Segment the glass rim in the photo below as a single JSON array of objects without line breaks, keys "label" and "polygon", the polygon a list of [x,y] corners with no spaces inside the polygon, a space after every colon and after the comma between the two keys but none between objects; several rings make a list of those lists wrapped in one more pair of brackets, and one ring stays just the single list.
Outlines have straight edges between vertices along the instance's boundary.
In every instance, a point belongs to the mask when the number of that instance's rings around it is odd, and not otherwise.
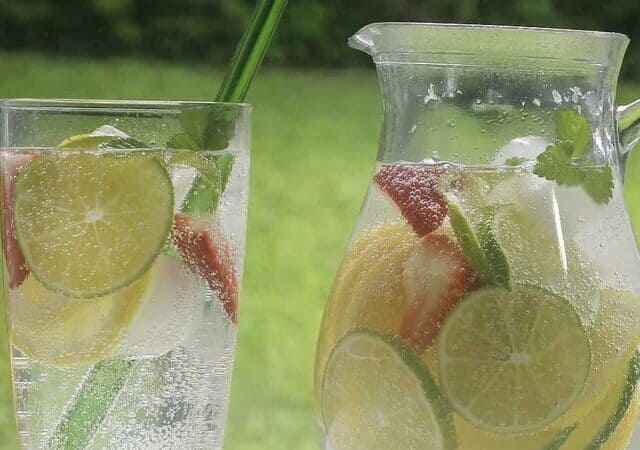
[{"label": "glass rim", "polygon": [[0,109],[10,110],[53,111],[61,110],[78,111],[108,111],[112,110],[165,111],[189,109],[204,109],[216,107],[225,107],[231,109],[252,110],[251,104],[245,102],[241,103],[186,100],[167,100],[89,99],[54,98],[9,98],[0,100]]},{"label": "glass rim", "polygon": [[466,23],[424,22],[415,22],[390,21],[386,22],[374,22],[361,28],[360,31],[370,26],[415,26],[435,28],[454,28],[471,29],[480,31],[484,30],[503,31],[521,31],[547,33],[568,34],[589,36],[596,37],[616,38],[630,41],[629,37],[623,33],[594,30],[575,29],[567,28],[539,27],[512,25],[478,24]]},{"label": "glass rim", "polygon": [[[348,39],[349,46],[373,56],[375,62],[406,62],[429,63],[422,55],[439,55],[452,61],[456,60],[463,61],[479,57],[491,59],[487,65],[499,60],[512,61],[518,60],[527,61],[533,66],[538,62],[544,64],[548,61],[556,62],[570,66],[575,63],[619,69],[626,49],[630,41],[629,37],[621,33],[572,29],[531,27],[508,25],[493,25],[423,22],[375,22],[362,27]],[[483,65],[481,60],[477,65]]]}]

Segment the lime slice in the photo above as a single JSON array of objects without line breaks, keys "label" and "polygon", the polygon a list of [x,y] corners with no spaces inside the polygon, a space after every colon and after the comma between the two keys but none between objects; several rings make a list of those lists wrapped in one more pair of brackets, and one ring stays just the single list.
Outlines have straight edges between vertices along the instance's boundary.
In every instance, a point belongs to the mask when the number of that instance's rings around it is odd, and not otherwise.
[{"label": "lime slice", "polygon": [[496,432],[506,433],[527,432],[542,428],[563,414],[582,394],[589,374],[590,360],[589,340],[579,318],[570,303],[548,291],[533,286],[517,285],[511,292],[501,288],[485,288],[471,293],[452,311],[441,328],[437,341],[437,353],[441,387],[457,412],[477,427]]},{"label": "lime slice", "polygon": [[343,338],[332,351],[324,375],[321,404],[325,430],[332,450],[388,450],[393,448],[404,449],[452,449],[457,446],[451,413],[447,404],[428,371],[409,349],[392,338],[368,332],[356,331]]},{"label": "lime slice", "polygon": [[599,449],[615,433],[627,414],[633,414],[632,403],[637,389],[637,385],[640,374],[640,353],[636,352],[631,359],[621,390],[619,390],[618,401],[607,420],[600,428],[596,435],[586,449],[593,450]]},{"label": "lime slice", "polygon": [[117,136],[102,134],[78,134],[65,139],[58,145],[58,148],[65,149],[76,149],[80,148],[85,149],[96,149],[102,144],[106,143],[115,138]]},{"label": "lime slice", "polygon": [[640,353],[636,352],[613,376],[608,384],[609,388],[605,396],[604,396],[575,422],[575,426],[565,441],[558,449],[584,449],[593,450],[605,448],[616,449],[624,449],[633,429],[638,410],[638,391],[637,386],[640,373]]},{"label": "lime slice", "polygon": [[363,328],[383,333],[394,333],[399,329],[407,301],[403,276],[405,263],[415,249],[419,238],[405,222],[380,225],[366,231],[354,239],[347,251],[334,283],[324,316],[317,352],[315,374],[315,385],[316,405],[319,405],[321,381],[330,352],[342,337],[352,329]]},{"label": "lime slice", "polygon": [[[623,417],[613,432],[600,448],[603,450],[619,450],[626,449],[632,436],[638,418],[638,414],[640,409],[640,390],[638,390],[636,384],[636,389],[632,399]],[[591,445],[598,445],[600,441],[596,440]]]},{"label": "lime slice", "polygon": [[143,154],[115,155],[101,155],[81,153],[55,153],[38,157],[25,166],[17,178],[14,211],[14,218],[18,241],[33,275],[46,287],[73,297],[92,297],[103,296],[131,283],[146,271],[160,251],[169,233],[173,211],[173,192],[170,178],[162,164],[154,157]]},{"label": "lime slice", "polygon": [[577,246],[566,236],[562,232],[561,228],[553,229],[538,222],[531,216],[532,212],[524,210],[520,207],[512,204],[493,209],[495,212],[489,224],[496,241],[509,263],[510,272],[513,282],[544,287],[565,298],[572,304],[587,329],[592,329],[600,304],[597,276],[591,265],[578,250]]},{"label": "lime slice", "polygon": [[63,140],[57,147],[61,149],[67,149],[90,150],[102,147],[115,148],[119,149],[126,148],[136,148],[138,149],[147,147],[145,144],[129,136],[125,133],[110,125],[103,125],[90,133],[80,134],[69,137]]},{"label": "lime slice", "polygon": [[113,350],[137,311],[148,283],[149,276],[145,275],[134,283],[115,293],[87,301],[71,298],[47,289],[32,276],[27,277],[21,286],[7,298],[9,313],[9,331],[11,343],[31,358],[43,363],[62,365],[80,362],[93,363],[105,357]]}]

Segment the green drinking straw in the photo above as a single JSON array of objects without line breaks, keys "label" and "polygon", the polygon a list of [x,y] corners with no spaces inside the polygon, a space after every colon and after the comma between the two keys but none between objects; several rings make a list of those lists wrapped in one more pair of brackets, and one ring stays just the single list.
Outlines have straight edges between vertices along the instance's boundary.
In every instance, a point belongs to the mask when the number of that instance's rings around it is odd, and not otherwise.
[{"label": "green drinking straw", "polygon": [[259,68],[286,6],[288,0],[260,0],[256,8],[252,18],[238,46],[229,70],[217,94],[216,101],[221,102],[240,102],[244,101],[246,94],[253,79]]},{"label": "green drinking straw", "polygon": [[[124,387],[128,378],[137,365],[133,361],[114,358],[97,362],[86,374],[81,387],[71,401],[63,417],[48,440],[48,447],[78,450],[87,446],[101,425],[109,409]],[[230,67],[216,98],[217,102],[243,102],[251,83],[258,70],[274,34],[286,6],[288,0],[260,0],[238,46]]]}]

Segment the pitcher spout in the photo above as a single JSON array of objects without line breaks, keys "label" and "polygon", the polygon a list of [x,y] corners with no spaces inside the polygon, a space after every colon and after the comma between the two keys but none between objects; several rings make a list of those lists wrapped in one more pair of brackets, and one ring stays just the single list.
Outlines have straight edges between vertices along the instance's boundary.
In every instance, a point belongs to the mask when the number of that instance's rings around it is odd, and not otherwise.
[{"label": "pitcher spout", "polygon": [[366,53],[372,56],[375,53],[376,35],[379,35],[379,29],[381,24],[377,23],[373,23],[365,26],[358,31],[348,39],[348,45],[352,48]]}]

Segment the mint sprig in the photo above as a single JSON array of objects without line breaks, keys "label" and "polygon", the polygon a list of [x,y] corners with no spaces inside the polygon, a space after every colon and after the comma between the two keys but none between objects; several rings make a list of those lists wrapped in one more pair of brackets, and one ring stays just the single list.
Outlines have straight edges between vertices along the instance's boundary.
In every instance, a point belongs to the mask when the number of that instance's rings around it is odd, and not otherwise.
[{"label": "mint sprig", "polygon": [[592,131],[589,123],[587,119],[575,111],[570,109],[561,109],[556,114],[556,138],[558,142],[566,141],[572,143],[573,147],[572,154],[573,158],[578,158],[586,154],[592,148]]},{"label": "mint sprig", "polygon": [[181,131],[170,138],[167,143],[167,147],[176,149],[201,150],[221,150],[227,147],[234,134],[237,115],[236,110],[224,105],[218,106],[208,106],[207,109],[196,109],[184,111],[180,117]]},{"label": "mint sprig", "polygon": [[506,256],[493,231],[492,224],[497,210],[491,206],[482,210],[482,220],[476,224],[472,224],[464,213],[458,200],[452,195],[447,196],[449,218],[451,226],[463,252],[468,259],[472,267],[484,282],[511,290],[512,286],[510,267]]},{"label": "mint sprig", "polygon": [[592,134],[590,126],[586,118],[572,110],[559,110],[556,115],[556,131],[557,139],[555,143],[549,146],[537,157],[537,161],[533,171],[538,176],[565,186],[581,186],[594,201],[599,204],[605,204],[611,199],[613,188],[613,176],[611,167],[607,165],[595,166],[578,160],[587,153],[592,146]]},{"label": "mint sprig", "polygon": [[167,147],[186,151],[174,154],[172,162],[183,163],[196,169],[198,173],[181,207],[182,212],[195,213],[210,213],[216,211],[221,196],[225,189],[233,166],[233,159],[231,155],[214,156],[201,152],[200,150],[214,151],[226,149],[235,132],[237,117],[237,110],[222,105],[211,110],[197,109],[186,111],[180,116],[181,131],[170,138],[167,143]]},{"label": "mint sprig", "polygon": [[512,157],[505,160],[505,164],[509,166],[517,166],[521,164],[526,161],[526,159],[521,157]]}]

